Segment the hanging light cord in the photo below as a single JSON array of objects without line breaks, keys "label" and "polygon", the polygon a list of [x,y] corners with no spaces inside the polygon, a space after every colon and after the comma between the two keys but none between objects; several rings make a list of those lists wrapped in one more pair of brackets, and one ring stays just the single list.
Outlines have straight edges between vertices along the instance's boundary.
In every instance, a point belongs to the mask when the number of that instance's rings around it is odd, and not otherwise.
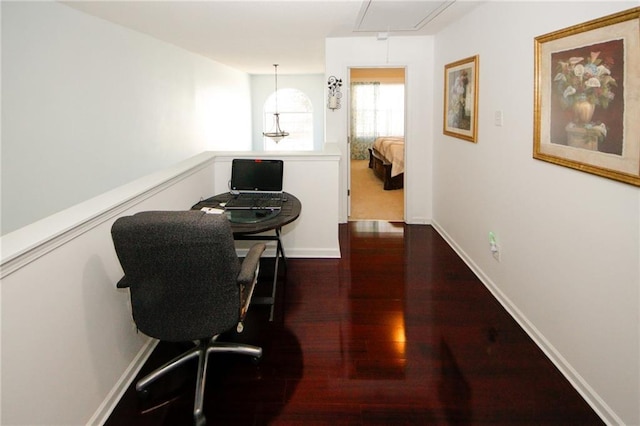
[{"label": "hanging light cord", "polygon": [[274,64],[275,70],[275,113],[278,114],[278,93],[277,95],[278,89],[278,81],[277,70],[278,64]]}]

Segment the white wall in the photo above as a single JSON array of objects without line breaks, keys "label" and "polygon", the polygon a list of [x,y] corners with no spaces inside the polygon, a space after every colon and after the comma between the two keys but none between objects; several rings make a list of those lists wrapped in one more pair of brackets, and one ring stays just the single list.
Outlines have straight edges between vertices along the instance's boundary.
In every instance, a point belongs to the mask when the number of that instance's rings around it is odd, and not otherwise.
[{"label": "white wall", "polygon": [[374,37],[346,38],[327,38],[326,43],[326,78],[332,75],[342,79],[344,83],[343,88],[342,109],[326,113],[326,142],[337,143],[343,153],[340,173],[340,220],[345,223],[348,219],[347,204],[349,150],[347,145],[349,100],[349,67],[406,67],[405,180],[405,222],[415,224],[430,223],[432,214],[431,198],[432,172],[433,107],[434,103],[433,81],[433,39],[429,37],[398,37],[392,36],[386,41],[379,41]]},{"label": "white wall", "polygon": [[[289,88],[300,90],[308,96],[312,103],[314,118],[314,150],[318,151],[322,151],[324,142],[324,112],[325,110],[324,91],[326,84],[323,74],[297,75],[293,75],[281,74],[283,67],[281,65],[278,74],[278,90]],[[275,82],[274,75],[251,75],[252,117],[252,142],[254,151],[264,151],[262,131],[264,131],[263,120],[263,110],[264,104],[269,96],[274,92],[275,86]],[[267,129],[270,130],[272,123],[268,123]]]},{"label": "white wall", "polygon": [[56,2],[2,2],[2,235],[144,175],[168,166],[206,150],[251,150],[251,131],[250,80],[246,74],[146,36],[83,13]]},{"label": "white wall", "polygon": [[[635,2],[620,3],[614,2],[488,2],[437,35],[432,74],[436,75],[434,140],[433,211],[434,225],[444,234],[476,272],[599,413],[611,424],[640,424],[640,196],[640,188],[532,159],[533,131],[533,78],[534,62],[533,41],[536,36],[639,5]],[[445,64],[476,54],[480,56],[479,132],[477,145],[442,135],[441,127],[442,74]],[[501,262],[496,262],[489,252],[488,231],[494,232],[501,247]],[[495,127],[493,117],[496,110],[504,111],[504,127]]]}]

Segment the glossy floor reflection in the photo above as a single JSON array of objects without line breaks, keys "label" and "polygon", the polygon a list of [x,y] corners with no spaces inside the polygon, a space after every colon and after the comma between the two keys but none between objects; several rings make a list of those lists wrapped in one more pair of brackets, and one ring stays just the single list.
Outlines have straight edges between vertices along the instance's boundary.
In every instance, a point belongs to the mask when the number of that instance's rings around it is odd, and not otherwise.
[{"label": "glossy floor reflection", "polygon": [[[342,259],[290,259],[286,282],[280,289],[275,322],[267,322],[269,311],[265,307],[253,306],[243,334],[225,337],[263,346],[264,358],[258,366],[241,357],[212,355],[207,383],[205,410],[209,424],[258,425],[381,425],[478,424],[583,425],[602,424],[600,419],[435,231],[429,226],[408,226],[353,222],[340,227]],[[156,384],[149,398],[141,402],[130,388],[110,418],[108,425],[187,425],[191,422],[195,364]],[[174,345],[160,344],[145,367],[147,371],[182,349]]]}]

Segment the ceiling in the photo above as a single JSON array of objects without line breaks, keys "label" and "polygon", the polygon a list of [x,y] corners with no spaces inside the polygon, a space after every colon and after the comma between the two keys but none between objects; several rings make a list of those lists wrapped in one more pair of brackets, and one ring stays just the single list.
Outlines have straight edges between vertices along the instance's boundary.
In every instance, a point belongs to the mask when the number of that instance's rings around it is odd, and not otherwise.
[{"label": "ceiling", "polygon": [[325,37],[360,37],[364,36],[389,37],[434,34],[475,7],[479,1],[459,0],[440,1],[430,0],[287,0],[210,0],[190,1],[186,0],[132,1],[113,0],[99,1],[60,1],[73,8],[154,37],[250,74],[269,74],[273,72],[273,63],[279,63],[278,72],[282,74],[299,74],[324,73],[324,57]]}]

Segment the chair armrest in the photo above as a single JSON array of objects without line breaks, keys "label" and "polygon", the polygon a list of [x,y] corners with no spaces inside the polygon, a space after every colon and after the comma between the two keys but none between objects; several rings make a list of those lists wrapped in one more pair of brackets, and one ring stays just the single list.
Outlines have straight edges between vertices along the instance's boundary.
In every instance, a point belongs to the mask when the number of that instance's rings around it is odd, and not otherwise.
[{"label": "chair armrest", "polygon": [[255,273],[258,267],[260,258],[264,251],[267,246],[263,243],[259,243],[252,246],[243,261],[241,265],[241,269],[237,279],[239,284],[244,286],[248,286],[254,281],[255,277]]}]

